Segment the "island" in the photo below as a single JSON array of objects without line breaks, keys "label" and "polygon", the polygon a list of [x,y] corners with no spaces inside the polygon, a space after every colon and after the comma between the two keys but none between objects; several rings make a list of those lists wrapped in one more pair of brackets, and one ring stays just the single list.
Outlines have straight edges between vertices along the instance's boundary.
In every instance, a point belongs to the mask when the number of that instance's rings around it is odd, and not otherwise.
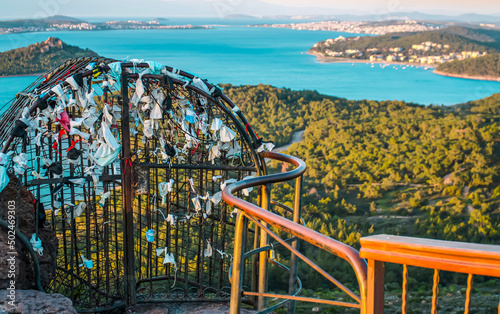
[{"label": "island", "polygon": [[7,21],[0,21],[0,34],[4,34],[30,32],[61,31],[80,31],[84,30],[88,31],[103,30],[145,29],[199,29],[212,28],[209,26],[200,26],[188,24],[186,25],[169,25],[165,24],[168,20],[163,18],[159,18],[145,21],[139,20],[128,20],[124,21],[118,20],[113,20],[96,23],[92,23],[79,19],[71,17],[58,15],[39,19],[22,19]]},{"label": "island", "polygon": [[367,36],[345,37],[341,36],[318,42],[309,50],[309,54],[317,55],[319,62],[336,62],[343,61],[347,62],[398,63],[436,67],[441,64],[457,60],[466,60],[484,57],[488,55],[500,52],[500,31],[453,26],[438,30],[409,33],[391,33],[380,36]]},{"label": "island", "polygon": [[0,76],[28,75],[41,73],[50,69],[62,63],[67,59],[99,55],[93,51],[66,44],[61,40],[50,36],[47,40],[24,47],[0,53]]}]

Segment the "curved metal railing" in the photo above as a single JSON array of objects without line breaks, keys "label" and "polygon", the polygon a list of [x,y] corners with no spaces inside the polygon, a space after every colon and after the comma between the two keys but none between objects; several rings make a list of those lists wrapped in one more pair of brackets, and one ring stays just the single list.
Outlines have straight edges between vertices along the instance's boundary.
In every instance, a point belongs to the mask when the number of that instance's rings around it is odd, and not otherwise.
[{"label": "curved metal railing", "polygon": [[[306,169],[305,163],[297,157],[266,151],[259,154],[261,157],[289,163],[297,167],[293,170],[285,173],[272,174],[240,181],[229,186],[223,191],[223,200],[228,204],[240,209],[236,221],[234,252],[232,271],[231,314],[240,313],[242,296],[251,296],[259,298],[259,310],[266,313],[264,297],[287,299],[291,301],[302,301],[326,304],[360,309],[361,313],[365,313],[364,305],[367,295],[367,267],[366,263],[355,249],[345,244],[319,233],[300,224],[300,210],[301,178]],[[298,257],[351,297],[355,303],[333,301],[297,296],[291,288],[288,295],[271,294],[266,291],[266,275],[261,273],[266,271],[267,257],[267,250],[263,249],[266,244],[267,236],[271,236],[278,243],[292,252],[291,269],[291,282],[296,279],[296,258]],[[349,263],[355,272],[359,287],[359,295],[354,293],[297,250],[297,244],[292,245],[269,229],[268,225],[292,235],[343,259]],[[243,291],[242,286],[244,259],[249,256],[245,253],[245,236],[244,231],[248,222],[252,222],[260,228],[261,236],[261,261],[259,265],[259,292]],[[269,184],[287,181],[292,179],[296,180],[295,192],[294,221],[285,218],[268,211],[270,201]],[[236,197],[235,193],[244,189],[263,185],[265,191],[261,197],[261,207]]]}]

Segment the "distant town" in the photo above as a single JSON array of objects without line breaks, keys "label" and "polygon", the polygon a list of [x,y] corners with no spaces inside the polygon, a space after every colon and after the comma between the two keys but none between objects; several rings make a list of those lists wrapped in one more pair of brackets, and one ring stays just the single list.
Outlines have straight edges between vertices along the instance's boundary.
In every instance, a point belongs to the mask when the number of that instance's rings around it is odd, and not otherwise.
[{"label": "distant town", "polygon": [[414,20],[407,20],[405,21],[371,22],[334,21],[326,21],[302,23],[278,24],[267,24],[251,25],[257,27],[288,28],[297,30],[330,31],[353,33],[358,33],[378,35],[382,35],[390,33],[413,32],[419,32],[439,29],[440,25],[422,22]]},{"label": "distant town", "polygon": [[[347,38],[340,36],[334,39],[328,39],[322,42],[316,43],[311,50],[311,51],[326,57],[348,58],[363,59],[367,59],[372,62],[386,61],[389,62],[405,62],[429,65],[435,65],[446,62],[456,60],[461,60],[469,58],[475,58],[487,55],[487,51],[450,51],[450,45],[428,41],[417,44],[413,44],[410,49],[405,49],[401,47],[372,48],[360,49],[346,49],[342,51],[332,50],[335,45],[341,42],[353,42],[359,40],[360,37]],[[322,49],[317,48],[322,47]]]},{"label": "distant town", "polygon": [[[80,21],[75,19],[70,21],[45,21],[41,23],[37,23],[37,20],[21,20],[17,23],[7,22],[0,22],[0,34],[5,34],[29,32],[71,31],[96,30],[114,30],[137,29],[186,29],[209,28],[211,26],[200,26],[188,24],[184,25],[166,25],[156,20],[146,21],[131,20],[123,21],[108,21],[101,23],[91,23]],[[10,27],[1,26],[3,24],[15,24]]]}]

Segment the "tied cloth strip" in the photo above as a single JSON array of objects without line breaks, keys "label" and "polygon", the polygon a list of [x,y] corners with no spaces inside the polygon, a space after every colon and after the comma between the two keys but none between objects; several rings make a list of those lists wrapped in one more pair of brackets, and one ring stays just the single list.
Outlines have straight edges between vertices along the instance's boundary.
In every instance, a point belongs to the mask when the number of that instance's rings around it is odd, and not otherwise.
[{"label": "tied cloth strip", "polygon": [[65,130],[63,129],[64,130],[60,130],[58,136],[58,140],[53,143],[52,147],[56,152],[56,153],[60,155],[62,159],[62,154],[59,152],[58,147],[58,143],[61,139],[61,137],[65,134]]},{"label": "tied cloth strip", "polygon": [[249,128],[253,131],[257,138],[258,139],[260,138],[253,128],[249,123],[245,124],[245,129],[248,135],[249,134],[251,133],[248,131],[248,127]]},{"label": "tied cloth strip", "polygon": [[129,165],[131,170],[131,172],[133,168],[131,160],[132,156],[128,156],[130,157],[122,158],[122,159],[124,162],[124,173],[126,173],[127,169],[127,165]]}]

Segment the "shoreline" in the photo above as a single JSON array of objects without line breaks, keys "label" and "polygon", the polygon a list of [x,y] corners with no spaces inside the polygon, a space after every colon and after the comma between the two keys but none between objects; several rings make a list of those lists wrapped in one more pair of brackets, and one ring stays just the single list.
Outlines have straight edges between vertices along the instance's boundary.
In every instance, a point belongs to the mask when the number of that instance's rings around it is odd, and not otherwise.
[{"label": "shoreline", "polygon": [[423,67],[430,69],[434,69],[433,73],[439,75],[448,77],[475,80],[489,81],[500,82],[500,77],[484,76],[474,76],[462,74],[456,74],[448,73],[436,70],[437,66],[435,65],[424,65],[405,62],[381,61],[372,61],[360,59],[355,59],[332,57],[326,57],[321,54],[312,52],[307,52],[307,54],[315,56],[317,61],[321,63],[353,63],[376,64],[386,64],[406,66]]},{"label": "shoreline", "polygon": [[438,66],[433,65],[413,63],[403,62],[385,61],[371,61],[367,59],[352,59],[348,58],[330,57],[326,57],[318,53],[312,52],[307,52],[307,54],[315,56],[317,61],[321,63],[353,63],[376,64],[386,64],[406,66],[423,67],[432,68],[434,69]]},{"label": "shoreline", "polygon": [[154,28],[145,28],[147,29],[139,28],[127,28],[113,29],[115,28],[109,29],[66,29],[46,30],[32,31],[28,31],[8,32],[0,33],[0,36],[5,35],[22,34],[39,33],[62,32],[74,32],[97,31],[105,31],[136,30],[180,30],[203,29],[213,29],[212,25],[194,25],[191,27],[183,27],[187,25],[171,25],[174,26],[179,26],[181,27],[161,28],[160,27]]},{"label": "shoreline", "polygon": [[21,77],[32,76],[37,76],[37,77],[43,74],[44,73],[34,73],[32,74],[20,74],[8,75],[4,75],[0,76],[0,79],[3,78]]},{"label": "shoreline", "polygon": [[440,71],[434,70],[433,73],[439,75],[449,77],[467,79],[474,80],[493,81],[500,82],[500,77],[482,76],[473,76],[462,74],[458,74],[448,73]]}]

